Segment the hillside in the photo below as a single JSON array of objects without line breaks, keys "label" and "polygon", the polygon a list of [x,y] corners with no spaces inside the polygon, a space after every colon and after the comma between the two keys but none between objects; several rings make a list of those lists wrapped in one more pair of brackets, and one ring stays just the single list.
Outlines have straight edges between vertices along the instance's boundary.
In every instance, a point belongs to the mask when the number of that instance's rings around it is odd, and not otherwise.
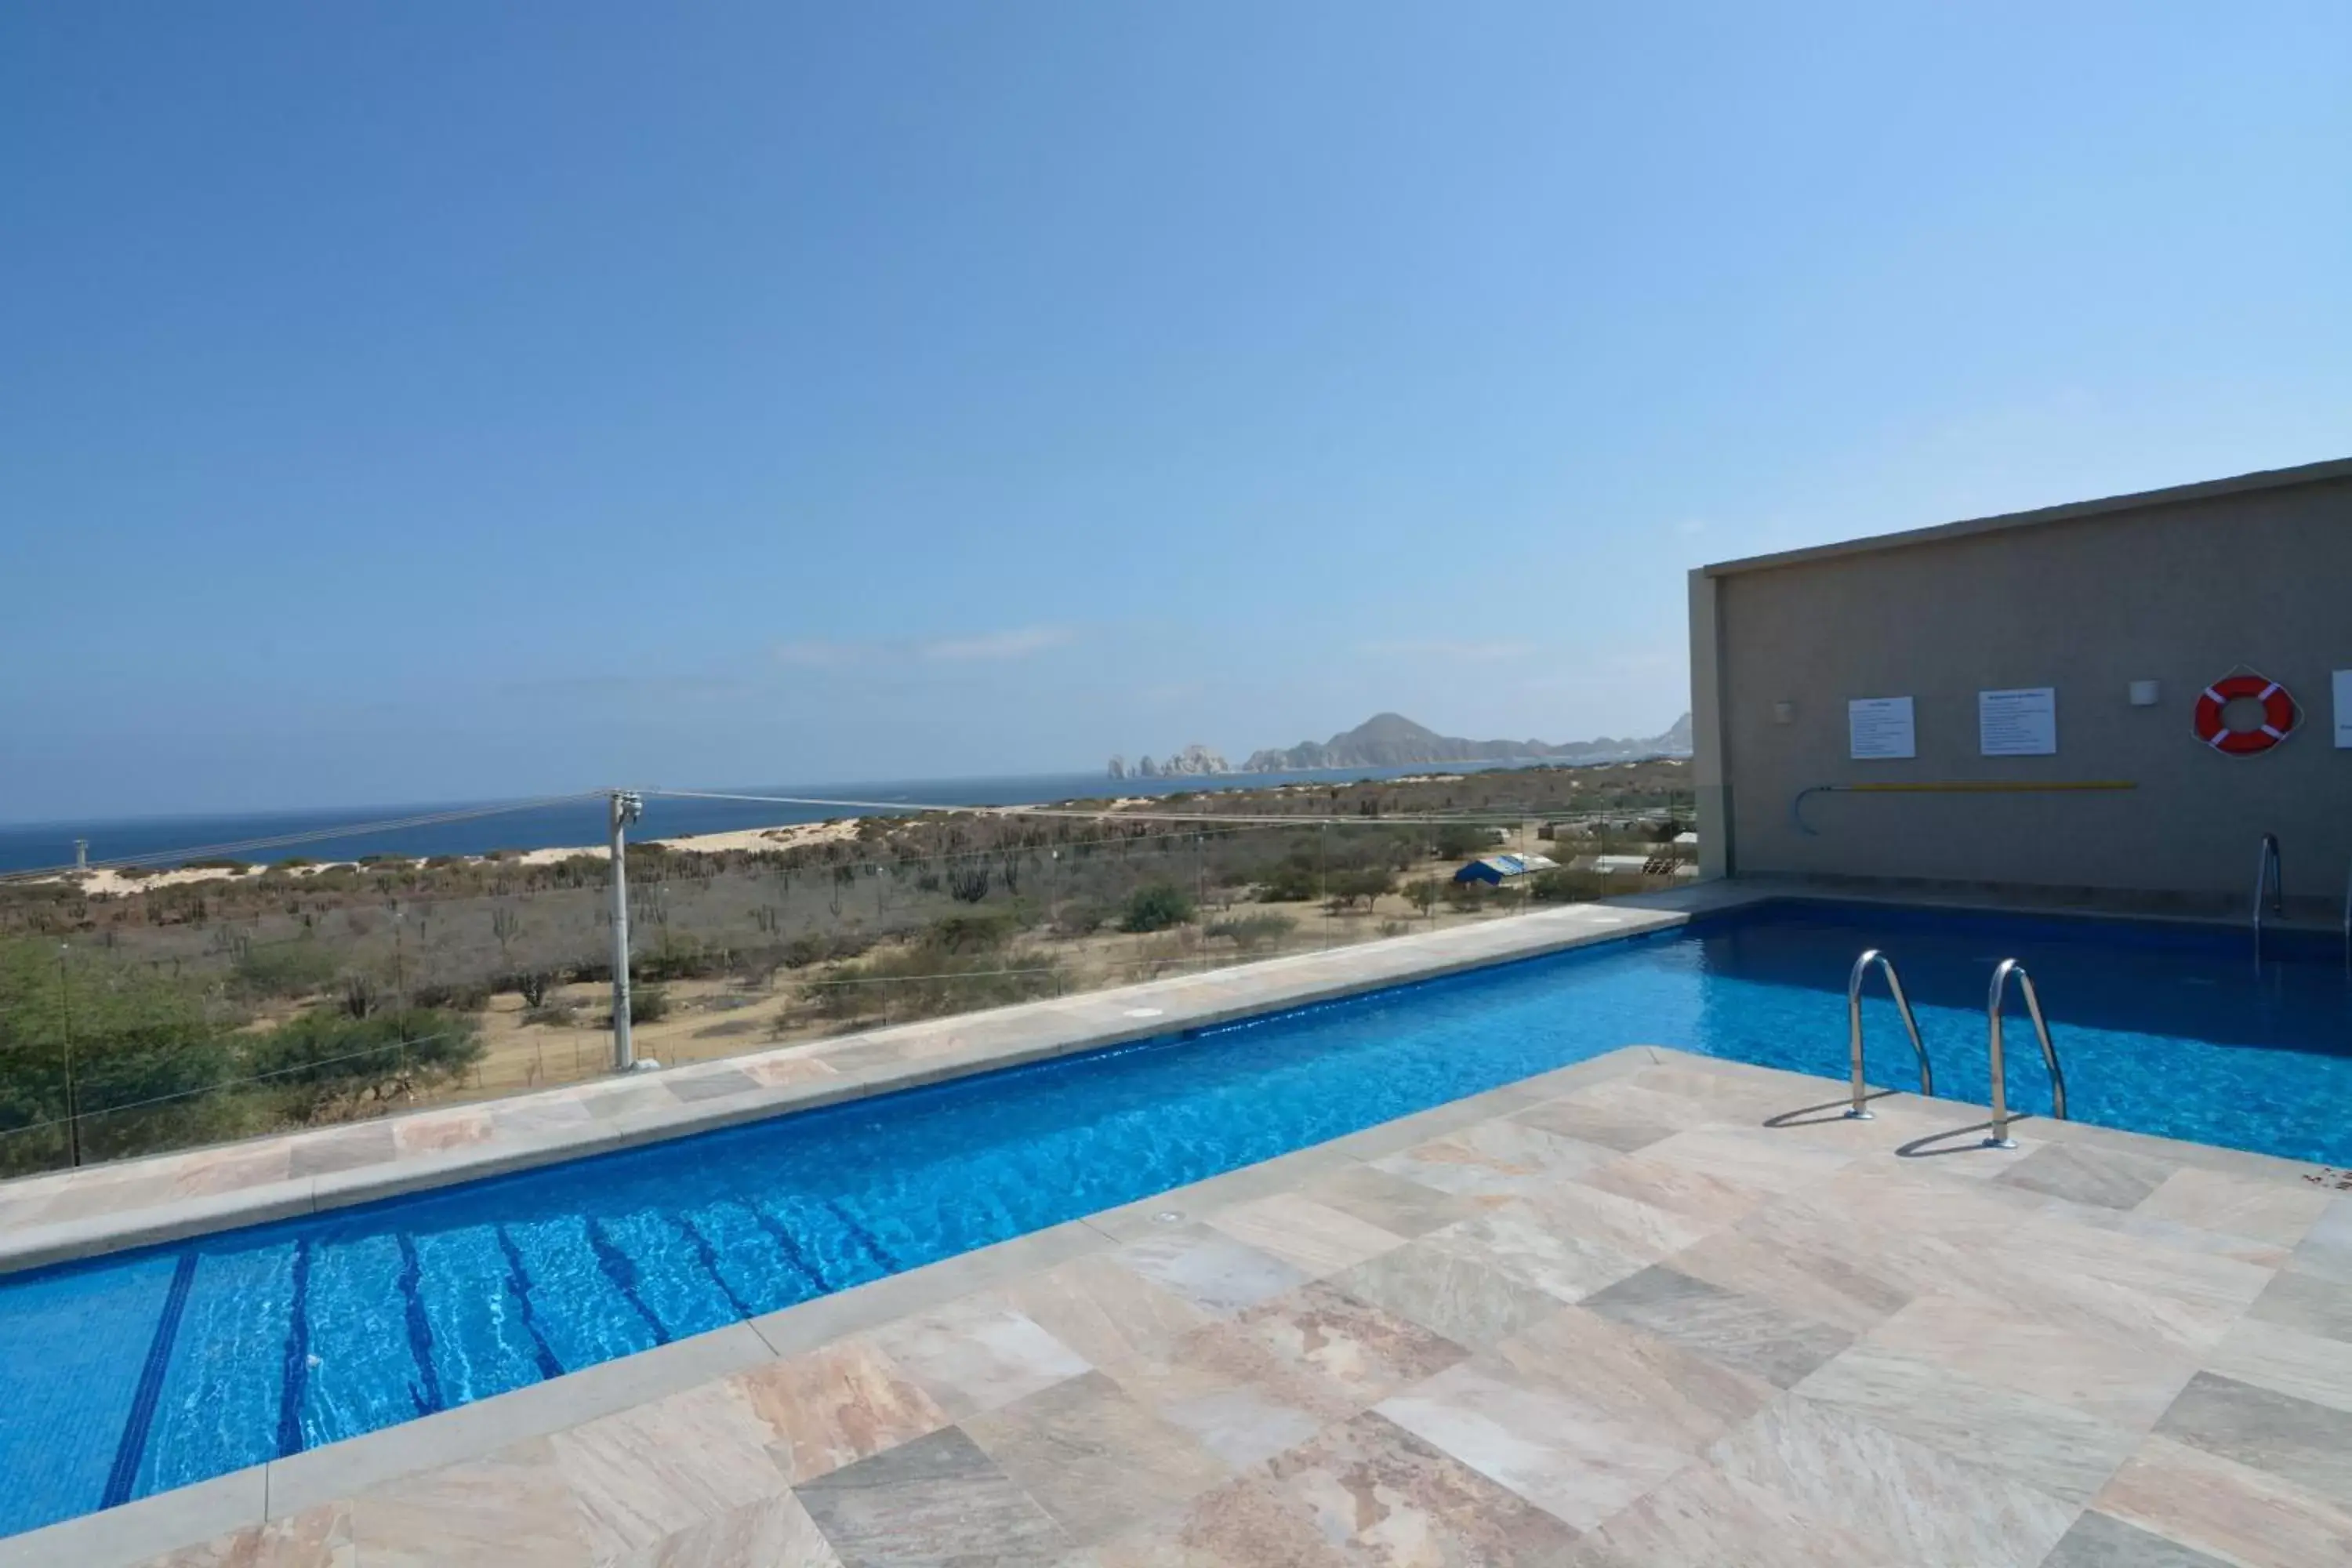
[{"label": "hillside", "polygon": [[1383,712],[1323,742],[1305,742],[1290,748],[1262,750],[1252,754],[1244,765],[1245,772],[1279,772],[1337,767],[1385,767],[1519,760],[1546,760],[1583,763],[1690,754],[1691,745],[1690,714],[1684,714],[1662,734],[1647,738],[1611,738],[1553,744],[1538,740],[1474,740],[1443,735],[1402,715]]}]

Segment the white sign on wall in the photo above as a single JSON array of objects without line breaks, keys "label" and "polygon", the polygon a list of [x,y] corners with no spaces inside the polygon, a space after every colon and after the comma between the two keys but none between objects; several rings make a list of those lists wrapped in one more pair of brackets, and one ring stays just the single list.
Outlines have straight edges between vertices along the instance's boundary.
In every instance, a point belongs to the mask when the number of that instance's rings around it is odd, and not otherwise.
[{"label": "white sign on wall", "polygon": [[1850,756],[1855,760],[1894,760],[1916,758],[1916,734],[1913,697],[1856,699],[1849,700]]},{"label": "white sign on wall", "polygon": [[2340,669],[2333,672],[2334,728],[2335,744],[2337,748],[2352,749],[2352,669]]},{"label": "white sign on wall", "polygon": [[2054,687],[1979,691],[1979,751],[1983,756],[2033,756],[2055,754],[2058,749]]}]

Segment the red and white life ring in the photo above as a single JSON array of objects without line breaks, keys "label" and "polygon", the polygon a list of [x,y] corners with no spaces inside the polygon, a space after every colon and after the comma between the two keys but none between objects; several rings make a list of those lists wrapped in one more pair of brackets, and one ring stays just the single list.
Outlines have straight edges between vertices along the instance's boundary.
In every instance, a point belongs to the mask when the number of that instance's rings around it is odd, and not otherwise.
[{"label": "red and white life ring", "polygon": [[[2210,685],[2200,694],[2195,706],[2193,725],[2196,737],[2217,752],[2231,755],[2253,755],[2268,751],[2293,731],[2300,719],[2297,705],[2283,686],[2258,674],[2248,672],[2229,676]],[[2243,731],[2231,730],[2223,721],[2223,710],[2230,701],[2248,698],[2255,699],[2263,706],[2263,723]]]}]

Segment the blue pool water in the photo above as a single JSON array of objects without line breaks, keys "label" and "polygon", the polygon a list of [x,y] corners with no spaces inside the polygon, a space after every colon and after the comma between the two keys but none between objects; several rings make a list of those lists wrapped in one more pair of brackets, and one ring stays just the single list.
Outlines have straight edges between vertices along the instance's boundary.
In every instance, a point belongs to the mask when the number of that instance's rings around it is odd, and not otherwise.
[{"label": "blue pool water", "polygon": [[[2352,991],[2333,945],[2255,965],[2244,934],[1787,902],[1666,933],[349,1211],[0,1281],[0,1533],[21,1531],[468,1402],[1095,1211],[1636,1042],[1840,1077],[1845,1072],[1844,975],[1860,947],[1883,946],[1900,963],[1946,1095],[1981,1101],[1987,1094],[1982,994],[1997,959],[2022,956],[2038,981],[2063,1055],[2076,1119],[2340,1164],[2352,1163]],[[1913,1068],[1889,1005],[1870,1002],[1873,1081],[1907,1088]],[[2040,1110],[2048,1096],[2031,1045],[2011,1053],[2011,1104]]]}]

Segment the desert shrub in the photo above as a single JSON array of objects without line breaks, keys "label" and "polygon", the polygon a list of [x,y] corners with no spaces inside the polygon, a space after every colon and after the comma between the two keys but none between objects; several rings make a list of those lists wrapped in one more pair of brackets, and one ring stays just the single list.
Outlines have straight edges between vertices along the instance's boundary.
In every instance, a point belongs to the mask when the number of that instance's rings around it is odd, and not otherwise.
[{"label": "desert shrub", "polygon": [[1343,908],[1360,903],[1369,908],[1376,898],[1391,890],[1394,885],[1393,874],[1384,868],[1356,868],[1332,872],[1327,877],[1326,886],[1334,907]]},{"label": "desert shrub", "polygon": [[1021,1002],[1058,993],[1061,968],[1049,955],[1031,951],[1003,950],[957,953],[919,944],[876,952],[857,964],[845,964],[807,986],[806,994],[824,1016],[840,1020],[885,1016],[894,1019],[941,1016]]},{"label": "desert shrub", "polygon": [[[74,1107],[81,1115],[80,1145],[86,1161],[148,1152],[240,1131],[237,1109],[215,1089],[236,1072],[235,1037],[207,1022],[200,989],[140,965],[95,962],[79,952],[63,958],[49,942],[0,942],[0,1131],[58,1121],[67,1115],[66,1046],[73,1046]],[[70,1143],[64,1128],[0,1138],[0,1170],[12,1173],[67,1163]]]},{"label": "desert shrub", "polygon": [[1412,928],[1410,921],[1399,920],[1382,921],[1380,930],[1381,937],[1394,937],[1408,933]]},{"label": "desert shrub", "polygon": [[577,1021],[578,1005],[567,998],[552,997],[528,1005],[521,1016],[525,1023],[554,1026],[571,1026]]},{"label": "desert shrub", "polygon": [[560,975],[553,971],[543,969],[530,969],[514,972],[502,976],[492,983],[492,990],[499,992],[513,992],[520,996],[528,1008],[541,1007],[546,1002],[549,992],[560,982]]},{"label": "desert shrub", "polygon": [[1165,930],[1189,922],[1194,916],[1194,905],[1190,896],[1171,882],[1153,882],[1136,889],[1129,894],[1123,910],[1119,929],[1130,932],[1149,932]]},{"label": "desert shrub", "polygon": [[188,870],[218,870],[240,874],[252,868],[250,863],[241,859],[226,857],[215,857],[192,859],[179,863],[178,868]]},{"label": "desert shrub", "polygon": [[338,958],[312,937],[305,936],[292,941],[249,944],[239,952],[233,967],[233,984],[241,994],[255,999],[300,996],[322,989],[333,982],[339,966]]},{"label": "desert shrub", "polygon": [[1438,878],[1423,877],[1406,884],[1402,890],[1404,896],[1419,911],[1427,916],[1445,896],[1445,883]]},{"label": "desert shrub", "polygon": [[1457,911],[1471,912],[1490,902],[1494,889],[1487,884],[1475,881],[1448,881],[1444,884],[1445,901]]},{"label": "desert shrub", "polygon": [[921,932],[920,944],[935,951],[948,952],[987,952],[997,950],[1013,938],[1020,928],[1019,917],[1011,910],[994,912],[949,915],[933,921]]},{"label": "desert shrub", "polygon": [[454,982],[423,984],[415,989],[412,999],[416,1007],[462,1013],[478,1013],[487,1009],[491,993],[488,982]]},{"label": "desert shrub", "polygon": [[355,1018],[333,1007],[318,1007],[305,1013],[263,1036],[250,1049],[249,1064],[287,1119],[306,1123],[343,1119],[452,1080],[480,1059],[484,1049],[474,1020],[436,1009],[416,1008]]},{"label": "desert shrub", "polygon": [[656,1022],[669,1016],[671,1009],[670,998],[665,988],[657,984],[632,984],[629,996],[629,1015],[632,1025]]},{"label": "desert shrub", "polygon": [[786,942],[782,948],[782,960],[784,967],[798,969],[822,963],[856,958],[873,946],[875,939],[863,933],[845,931],[824,932],[812,931],[801,933]]},{"label": "desert shrub", "polygon": [[1467,858],[1480,855],[1502,842],[1503,836],[1499,830],[1480,825],[1462,824],[1446,824],[1438,828],[1433,839],[1436,855],[1448,858]]},{"label": "desert shrub", "polygon": [[1295,929],[1297,922],[1291,916],[1266,912],[1224,918],[1208,923],[1203,929],[1204,936],[1230,940],[1243,952],[1253,952],[1277,945]]},{"label": "desert shrub", "polygon": [[1259,900],[1266,902],[1292,902],[1311,900],[1319,895],[1323,879],[1319,868],[1312,861],[1295,857],[1264,868],[1256,878]]},{"label": "desert shrub", "polygon": [[960,866],[950,868],[946,874],[947,889],[951,897],[959,901],[977,904],[986,898],[992,882],[992,869],[986,861],[974,858]]},{"label": "desert shrub", "polygon": [[1079,899],[1065,903],[1055,910],[1053,921],[1054,930],[1060,935],[1075,937],[1091,934],[1111,920],[1113,911],[1097,902]]},{"label": "desert shrub", "polygon": [[631,978],[656,982],[710,978],[726,973],[732,966],[733,955],[728,949],[687,938],[672,938],[666,931],[653,952],[635,954],[631,962]]}]

